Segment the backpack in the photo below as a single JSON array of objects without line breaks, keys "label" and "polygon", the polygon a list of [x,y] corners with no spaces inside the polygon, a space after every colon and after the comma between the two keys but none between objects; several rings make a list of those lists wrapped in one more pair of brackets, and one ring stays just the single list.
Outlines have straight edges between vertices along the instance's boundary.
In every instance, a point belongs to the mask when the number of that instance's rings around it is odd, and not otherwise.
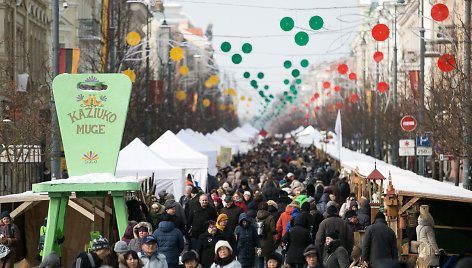
[{"label": "backpack", "polygon": [[260,238],[264,238],[266,236],[265,227],[264,221],[262,221],[256,220],[255,226],[256,225],[257,234]]}]

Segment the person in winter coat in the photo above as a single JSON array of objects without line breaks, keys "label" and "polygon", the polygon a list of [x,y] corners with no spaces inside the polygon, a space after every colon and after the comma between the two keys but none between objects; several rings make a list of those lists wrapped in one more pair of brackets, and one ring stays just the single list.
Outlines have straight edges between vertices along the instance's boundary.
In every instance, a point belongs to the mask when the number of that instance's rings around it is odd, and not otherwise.
[{"label": "person in winter coat", "polygon": [[395,234],[393,230],[389,227],[387,225],[384,214],[380,212],[378,212],[375,217],[375,220],[373,224],[367,227],[363,241],[362,250],[362,259],[365,265],[376,265],[376,261],[383,259],[397,259],[398,257],[397,243]]},{"label": "person in winter coat", "polygon": [[312,243],[310,235],[308,218],[304,217],[300,217],[296,216],[294,222],[294,226],[288,230],[282,238],[282,242],[287,243],[287,248],[286,261],[290,266],[292,268],[301,268],[305,262],[305,259],[303,254],[304,250],[308,245]]},{"label": "person in winter coat", "polygon": [[357,212],[358,218],[358,220],[363,229],[366,229],[367,227],[367,226],[371,225],[371,209],[369,200],[366,200]]},{"label": "person in winter coat", "polygon": [[342,218],[337,215],[337,211],[336,206],[332,205],[327,208],[327,213],[328,215],[326,219],[322,221],[317,232],[315,240],[315,245],[319,247],[324,252],[324,248],[326,239],[326,235],[335,231],[338,231],[339,236],[341,244],[348,252],[350,254],[352,251],[354,243],[354,234],[349,229],[346,223]]},{"label": "person in winter coat", "polygon": [[264,183],[263,191],[262,192],[265,201],[266,200],[278,200],[279,195],[278,182],[272,179],[270,179]]},{"label": "person in winter coat", "polygon": [[214,262],[211,266],[211,268],[240,268],[242,267],[240,263],[238,261],[234,260],[233,250],[232,248],[227,241],[222,240],[217,242],[215,246],[215,253]]},{"label": "person in winter coat", "polygon": [[[183,210],[183,208],[179,208],[180,204],[174,200],[172,199],[167,199],[165,205],[164,204],[166,213],[161,217],[159,224],[165,217],[167,220],[171,219],[177,229],[179,229],[182,233],[185,232],[185,228],[186,222]],[[181,209],[180,213],[178,215],[177,210]],[[167,195],[171,197],[171,194]]]},{"label": "person in winter coat", "polygon": [[418,218],[418,225],[416,228],[417,241],[421,242],[425,242],[430,245],[431,251],[431,259],[430,266],[439,266],[439,250],[438,246],[436,242],[434,230],[433,228],[435,224],[434,220],[429,212],[424,215],[420,215]]},{"label": "person in winter coat", "polygon": [[259,239],[261,247],[261,253],[259,257],[259,268],[264,268],[264,259],[267,255],[275,250],[275,245],[274,235],[277,233],[274,220],[272,216],[268,210],[268,205],[265,201],[259,204],[259,210],[256,217],[256,223],[261,222],[263,226],[263,235],[259,235]]},{"label": "person in winter coat", "polygon": [[191,242],[191,249],[196,249],[198,244],[197,243],[198,239],[201,234],[205,233],[206,229],[205,223],[209,221],[216,221],[217,217],[216,211],[213,207],[209,205],[208,201],[208,197],[205,195],[200,195],[198,204],[194,206],[194,207],[190,213],[187,221],[188,225],[188,233],[190,234]]},{"label": "person in winter coat", "polygon": [[137,223],[136,221],[128,221],[128,224],[126,228],[125,233],[122,238],[121,240],[125,242],[128,246],[130,242],[134,237],[134,233],[133,230],[135,225],[136,227]]},{"label": "person in winter coat", "polygon": [[242,213],[239,218],[239,225],[236,227],[235,232],[237,248],[236,252],[237,254],[238,260],[243,268],[251,268],[254,266],[255,254],[255,248],[260,249],[260,243],[256,228],[254,226],[249,219],[245,213]]},{"label": "person in winter coat", "polygon": [[247,213],[247,208],[242,196],[242,194],[238,191],[236,191],[233,195],[233,201],[235,205],[240,207],[242,208],[244,213]]},{"label": "person in winter coat", "polygon": [[349,267],[350,263],[349,259],[349,255],[345,248],[341,246],[341,243],[339,239],[339,235],[337,231],[327,233],[326,237],[325,250],[323,261],[324,266],[327,268],[345,268]]},{"label": "person in winter coat", "polygon": [[207,221],[206,224],[207,228],[206,232],[200,235],[198,242],[197,252],[200,257],[200,262],[203,268],[209,268],[213,262],[215,244],[222,238],[217,235],[217,231],[216,222],[212,221]]},{"label": "person in winter coat", "polygon": [[119,256],[118,260],[119,264],[119,268],[139,268],[144,267],[144,265],[140,258],[139,259],[138,253],[132,250],[130,250]]},{"label": "person in winter coat", "polygon": [[266,258],[266,264],[267,268],[281,268],[281,267],[283,263],[283,256],[280,254],[274,251],[274,252],[269,253]]},{"label": "person in winter coat", "polygon": [[253,199],[247,206],[247,214],[250,219],[255,219],[257,214],[259,202],[260,204],[263,200],[263,198],[261,194],[256,194],[256,195]]},{"label": "person in winter coat", "polygon": [[223,209],[222,199],[218,196],[214,196],[213,198],[212,196],[213,202],[214,207],[217,212],[218,216],[221,212],[222,207]]},{"label": "person in winter coat", "polygon": [[157,202],[156,202],[151,205],[150,215],[151,223],[153,229],[156,229],[160,221],[161,216],[165,213],[165,206]]},{"label": "person in winter coat", "polygon": [[360,230],[364,230],[362,229],[362,225],[358,222],[357,218],[357,214],[356,211],[352,210],[348,210],[346,214],[345,215],[345,220],[347,224],[347,225],[352,232],[356,232]]},{"label": "person in winter coat", "polygon": [[141,222],[139,223],[133,227],[133,233],[134,237],[130,242],[128,245],[130,250],[133,250],[137,252],[141,251],[141,242],[144,237],[148,235],[152,235],[153,230],[150,223],[146,222]]},{"label": "person in winter coat", "polygon": [[319,226],[324,219],[323,214],[318,211],[315,203],[311,203],[310,206],[310,213],[312,216],[314,220],[313,221],[312,233],[312,237],[315,238],[319,228]]},{"label": "person in winter coat", "polygon": [[319,201],[318,203],[317,201],[317,210],[321,212],[319,213],[323,213],[322,214],[326,212],[327,204],[330,200],[329,196],[329,192],[327,192],[325,191],[321,197]]},{"label": "person in winter coat", "polygon": [[173,221],[173,217],[170,215],[164,215],[162,220],[159,224],[158,229],[152,235],[156,237],[158,250],[157,252],[166,256],[167,263],[169,268],[177,268],[179,263],[179,254],[183,251],[184,247],[184,241],[183,236],[180,230],[176,228]]},{"label": "person in winter coat", "polygon": [[323,268],[322,257],[319,248],[312,244],[310,244],[310,245],[306,247],[303,254],[305,258],[306,263],[304,267],[305,268]]},{"label": "person in winter coat", "polygon": [[299,206],[297,202],[292,202],[291,204],[287,205],[285,212],[282,213],[279,218],[276,225],[277,235],[277,240],[281,240],[284,235],[285,235],[286,229],[286,228],[292,217],[292,213],[295,209],[299,209]]},{"label": "person in winter coat", "polygon": [[236,248],[236,241],[234,235],[234,230],[229,227],[228,224],[228,218],[226,214],[220,214],[216,222],[217,232],[217,234],[221,239],[229,242],[232,248]]},{"label": "person in winter coat", "polygon": [[344,218],[344,214],[349,210],[350,210],[352,200],[353,201],[355,201],[355,194],[353,193],[351,193],[348,198],[346,198],[344,203],[342,205],[339,211],[339,213],[340,217]]},{"label": "person in winter coat", "polygon": [[93,240],[92,244],[91,253],[82,252],[78,254],[77,258],[74,263],[73,263],[68,267],[72,268],[86,268],[101,267],[102,263],[107,257],[110,253],[110,247],[109,243],[107,239],[101,236]]},{"label": "person in winter coat", "polygon": [[20,230],[17,225],[13,223],[12,219],[11,219],[9,211],[3,211],[1,215],[0,228],[0,244],[7,246],[10,250],[10,253],[5,257],[0,260],[0,267],[4,267],[13,268],[14,266],[17,251],[19,246],[21,242],[21,236]]},{"label": "person in winter coat", "polygon": [[233,230],[238,226],[239,218],[240,214],[243,213],[243,209],[241,207],[234,205],[233,200],[231,196],[227,196],[225,199],[226,204],[224,208],[221,209],[220,213],[222,214],[226,214],[228,217],[228,226]]},{"label": "person in winter coat", "polygon": [[168,267],[165,255],[161,254],[157,252],[157,242],[156,238],[152,235],[146,235],[142,240],[142,250],[137,254],[143,263],[145,268],[166,268]]},{"label": "person in winter coat", "polygon": [[273,217],[276,224],[280,216],[280,214],[278,210],[278,205],[275,201],[271,200],[270,199],[267,203],[269,208],[269,212],[272,216]]},{"label": "person in winter coat", "polygon": [[187,251],[182,254],[181,260],[184,265],[185,268],[202,268],[201,264],[199,264],[199,258],[198,253],[194,250],[189,250],[191,251]]}]

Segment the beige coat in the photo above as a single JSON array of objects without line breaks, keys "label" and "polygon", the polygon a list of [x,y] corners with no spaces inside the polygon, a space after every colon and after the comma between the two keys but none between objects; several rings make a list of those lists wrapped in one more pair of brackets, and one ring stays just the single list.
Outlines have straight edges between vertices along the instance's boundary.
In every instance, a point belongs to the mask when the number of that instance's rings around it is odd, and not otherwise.
[{"label": "beige coat", "polygon": [[435,235],[433,227],[434,227],[434,221],[431,215],[428,213],[426,217],[418,216],[418,226],[416,227],[417,241],[421,242],[425,242],[429,244],[431,249],[431,261],[430,265],[435,266],[439,265],[439,249],[436,242]]}]

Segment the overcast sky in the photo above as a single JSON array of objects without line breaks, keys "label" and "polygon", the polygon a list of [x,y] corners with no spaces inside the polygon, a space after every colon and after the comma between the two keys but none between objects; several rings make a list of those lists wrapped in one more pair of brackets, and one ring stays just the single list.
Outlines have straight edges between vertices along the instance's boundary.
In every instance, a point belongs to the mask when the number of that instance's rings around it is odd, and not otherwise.
[{"label": "overcast sky", "polygon": [[[359,10],[357,6],[357,0],[294,0],[290,1],[284,0],[173,0],[183,5],[183,11],[189,15],[196,27],[201,27],[204,31],[209,23],[213,23],[213,30],[214,38],[212,43],[216,53],[216,59],[220,68],[237,79],[238,85],[236,89],[239,99],[241,95],[252,97],[251,108],[246,109],[246,102],[240,103],[238,111],[241,117],[249,110],[249,117],[258,115],[258,106],[262,98],[258,94],[258,90],[253,89],[249,83],[260,71],[265,74],[264,79],[258,79],[259,89],[266,85],[270,87],[266,94],[275,94],[286,89],[283,83],[284,79],[291,78],[290,70],[283,68],[283,61],[290,60],[299,68],[301,59],[307,59],[312,64],[345,56],[349,54],[349,44],[356,33],[359,20]],[[306,46],[298,46],[294,40],[295,33],[306,28],[311,38]],[[309,19],[316,15],[321,16],[324,21],[324,28],[315,32],[309,28]],[[295,22],[295,28],[289,32],[284,32],[280,27],[280,20],[284,17],[291,17]],[[253,51],[249,54],[241,53],[241,46],[247,42],[253,46]],[[222,52],[220,46],[223,41],[231,42],[232,48],[229,53]],[[232,63],[231,56],[235,53],[240,53],[243,57],[242,62],[237,65]],[[246,71],[250,72],[251,79],[245,79],[242,74]]]}]

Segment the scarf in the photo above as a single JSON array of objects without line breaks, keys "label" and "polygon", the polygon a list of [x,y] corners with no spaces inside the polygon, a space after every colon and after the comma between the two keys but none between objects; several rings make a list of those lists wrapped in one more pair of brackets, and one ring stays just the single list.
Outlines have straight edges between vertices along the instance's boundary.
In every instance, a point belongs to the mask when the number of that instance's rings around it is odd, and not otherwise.
[{"label": "scarf", "polygon": [[224,259],[220,259],[216,262],[215,263],[221,267],[223,267],[229,264],[233,261],[233,258],[232,253],[230,256]]}]

